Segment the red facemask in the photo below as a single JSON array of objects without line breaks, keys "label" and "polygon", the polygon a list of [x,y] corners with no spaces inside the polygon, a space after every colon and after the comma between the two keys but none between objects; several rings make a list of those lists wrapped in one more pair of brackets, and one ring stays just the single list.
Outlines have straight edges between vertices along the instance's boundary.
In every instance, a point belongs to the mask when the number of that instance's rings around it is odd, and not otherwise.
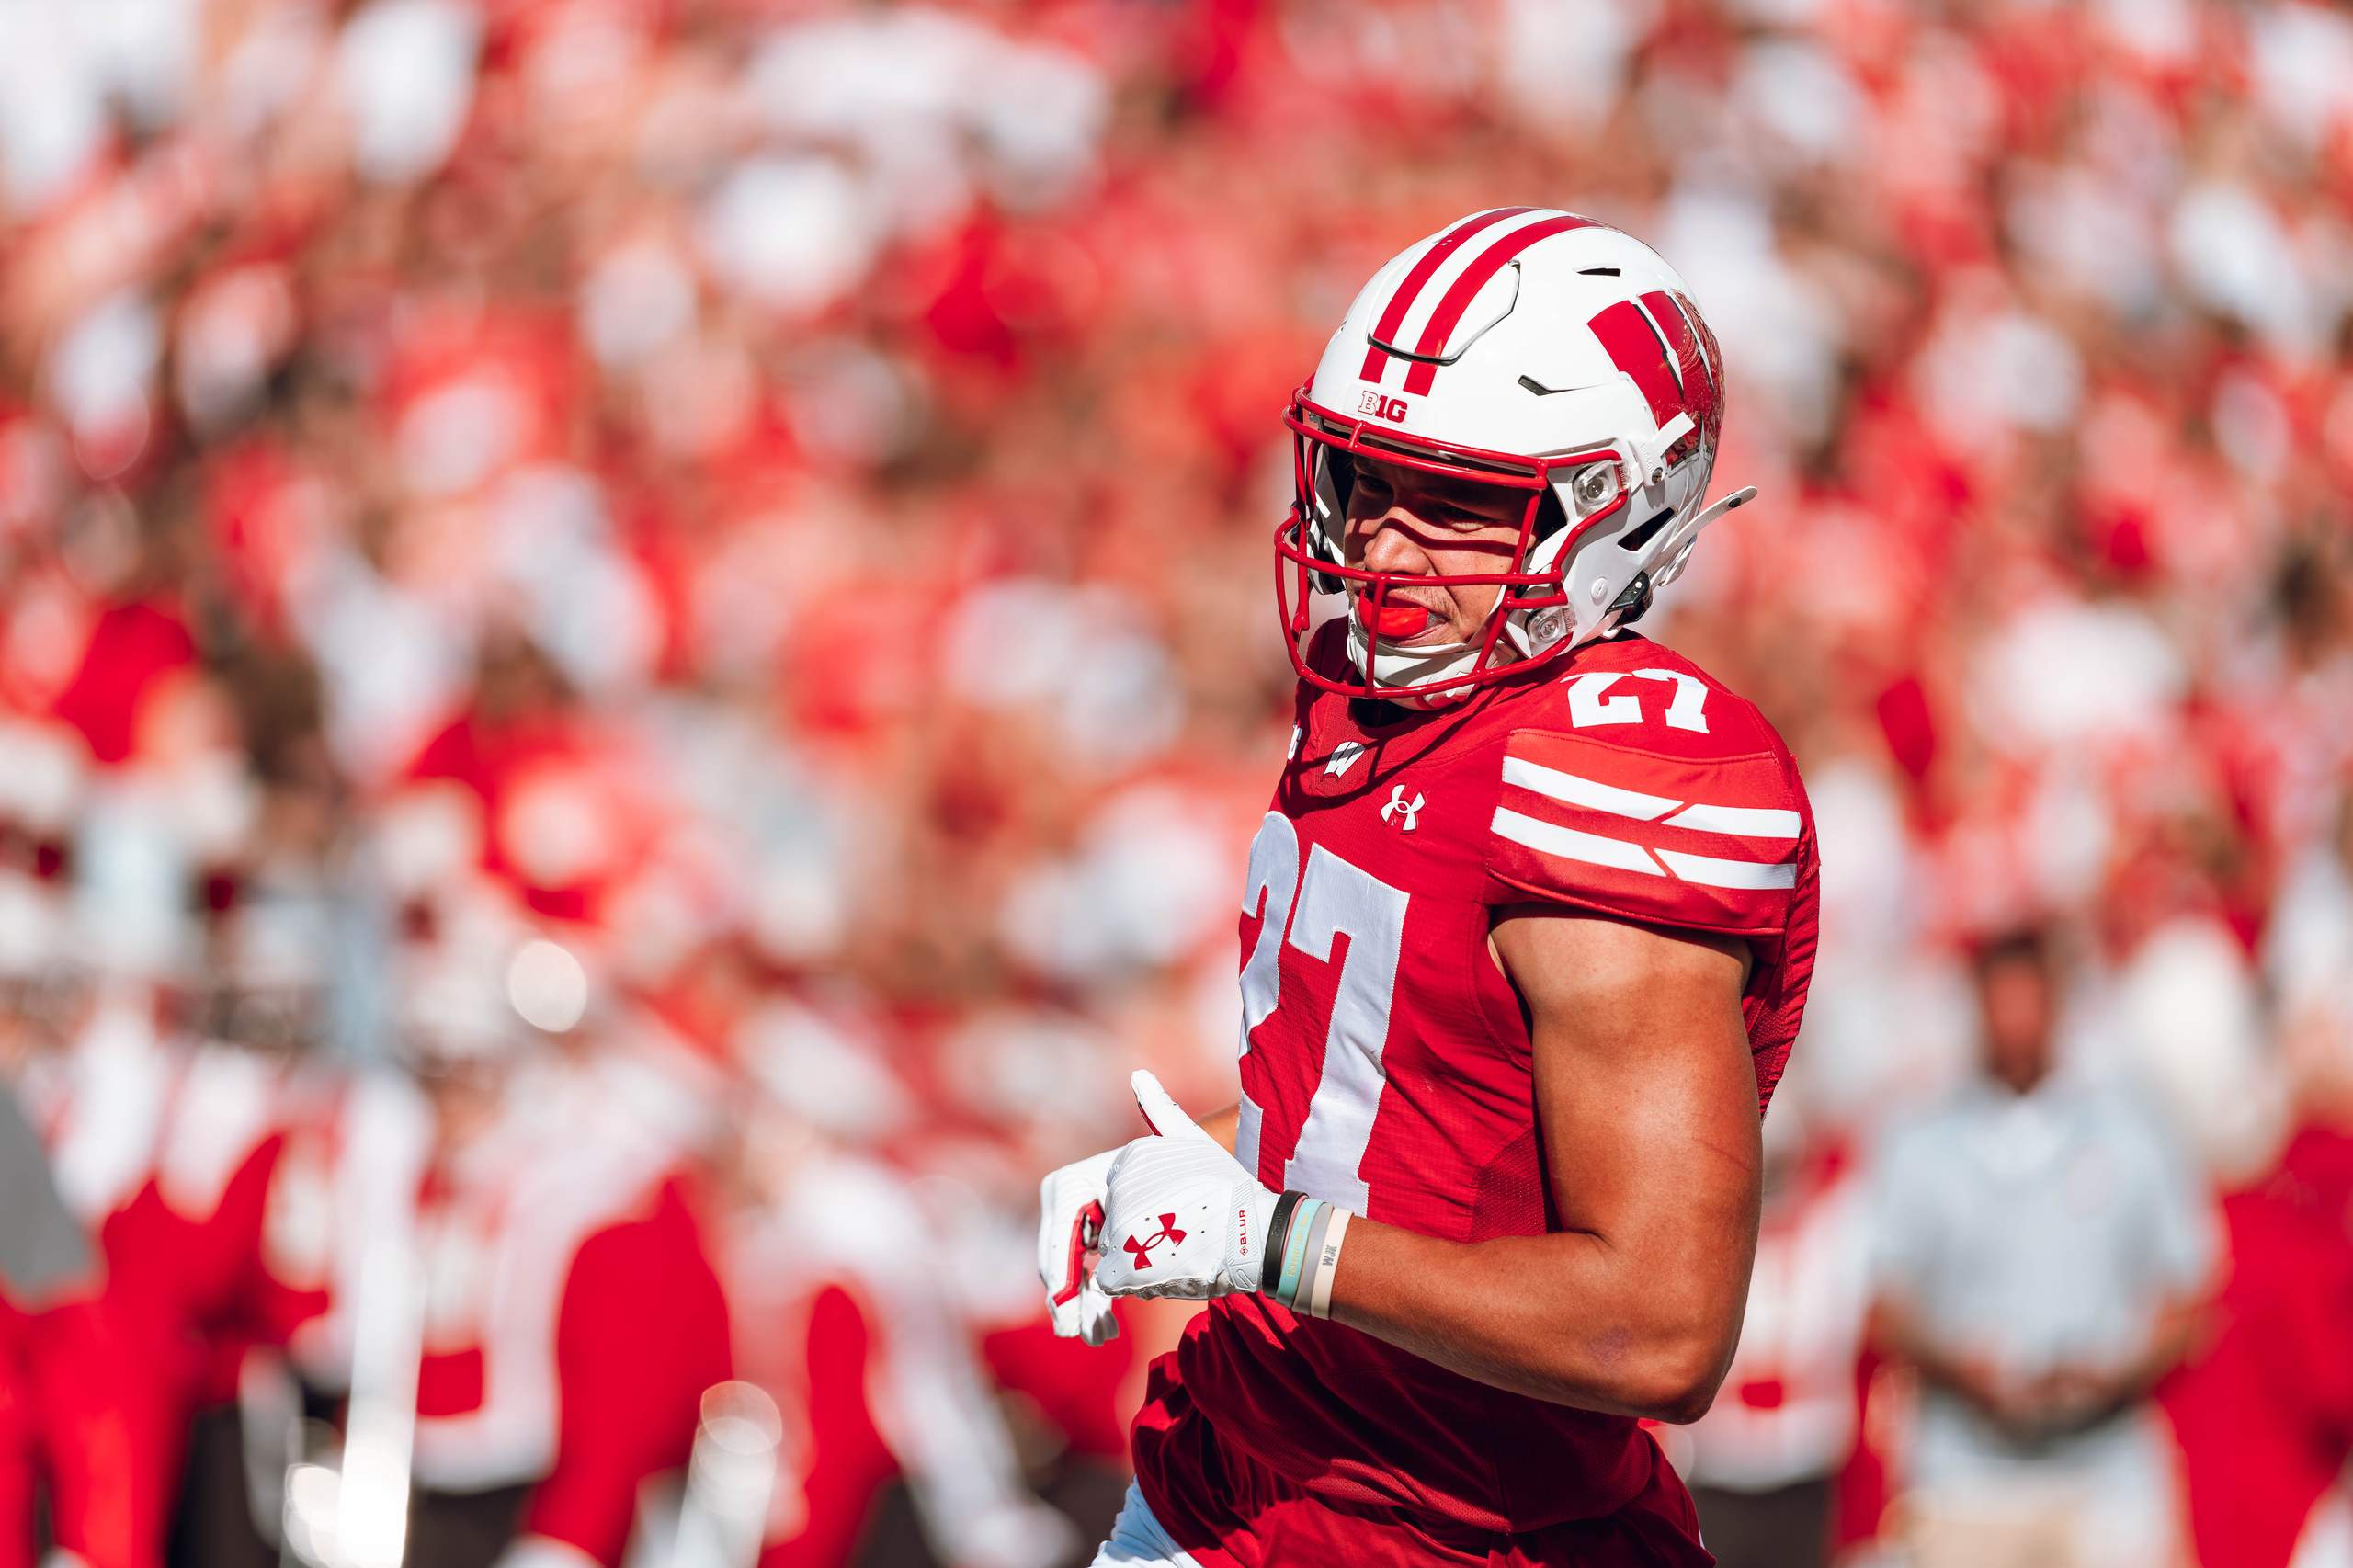
[{"label": "red facemask", "polygon": [[[1540,533],[1546,496],[1569,474],[1600,461],[1623,466],[1621,455],[1607,448],[1537,459],[1455,446],[1346,418],[1310,402],[1302,387],[1286,411],[1283,421],[1293,436],[1295,500],[1276,533],[1278,610],[1290,659],[1300,677],[1323,690],[1385,701],[1438,695],[1458,699],[1474,689],[1525,674],[1529,666],[1517,644],[1503,641],[1510,615],[1568,608],[1563,574],[1577,535],[1612,517],[1628,503],[1622,472],[1617,497],[1592,515],[1564,525],[1567,534],[1541,569],[1529,569],[1533,553],[1552,536]],[[1358,452],[1409,469],[1482,483],[1525,495],[1508,569],[1493,573],[1439,575],[1380,573],[1343,563],[1336,540],[1316,518],[1333,510],[1317,490],[1323,468]],[[1341,592],[1353,584],[1358,591],[1354,609],[1369,645],[1396,637],[1411,607],[1395,591],[1495,586],[1502,590],[1477,640],[1477,656],[1463,675],[1397,685],[1381,682],[1368,655],[1353,681],[1340,681],[1309,668],[1303,653],[1313,592]],[[1566,650],[1565,640],[1537,656],[1545,663]]]}]

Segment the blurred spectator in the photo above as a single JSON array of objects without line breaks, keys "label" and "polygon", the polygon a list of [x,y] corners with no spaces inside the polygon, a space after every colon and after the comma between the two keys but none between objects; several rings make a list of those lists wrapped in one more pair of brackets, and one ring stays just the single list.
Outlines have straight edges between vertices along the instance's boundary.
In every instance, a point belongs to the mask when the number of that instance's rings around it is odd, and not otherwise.
[{"label": "blurred spectator", "polygon": [[[488,1568],[616,1568],[631,1537],[642,1485],[685,1463],[703,1392],[728,1377],[727,1309],[698,1216],[693,1146],[708,1082],[646,1022],[608,1009],[587,1022],[586,976],[575,958],[546,940],[423,954],[405,980],[397,1026],[399,1072],[364,1074],[296,1127],[272,1185],[266,1266],[289,1306],[291,1350],[308,1379],[349,1399],[346,1477],[360,1464],[360,1426],[390,1401],[395,1431],[414,1406],[412,1560]],[[532,1017],[576,1034],[558,1040],[525,1021]]]},{"label": "blurred spectator", "polygon": [[2353,796],[2347,796],[2325,835],[2297,860],[2266,948],[2267,964],[2278,999],[2296,1125],[2277,1168],[2224,1199],[2232,1263],[2215,1339],[2168,1392],[2167,1407],[2182,1444],[2190,1519],[2202,1568],[2271,1568],[2342,1561],[2353,1549],[2353,1520],[2342,1482],[2353,1449],[2353,1363],[2345,1329],[2353,1317],[2353,1011],[2347,1006],[2353,960]]},{"label": "blurred spectator", "polygon": [[2319,1067],[2353,1051],[2353,787],[2337,800],[2328,828],[2290,859],[2263,953],[2288,1056],[2293,1062]]},{"label": "blurred spectator", "polygon": [[[9,1568],[30,1568],[45,1440],[59,1436],[43,1422],[34,1391],[30,1357],[46,1352],[40,1322],[54,1309],[92,1294],[97,1258],[88,1238],[57,1196],[40,1138],[10,1091],[0,1087],[0,1187],[10,1194],[5,1219],[0,1219],[0,1563]],[[4,980],[10,994],[0,1011],[0,1028],[13,1033],[20,1022],[22,974],[11,971]],[[79,1520],[68,1520],[63,1528],[69,1532]]]},{"label": "blurred spectator", "polygon": [[1078,1561],[1082,1543],[1066,1519],[1026,1492],[1013,1437],[989,1392],[975,1346],[959,1324],[971,1309],[957,1298],[958,1270],[907,1262],[955,1256],[959,1249],[926,1220],[923,1195],[904,1176],[851,1153],[845,1136],[904,1118],[904,1091],[877,1061],[856,1017],[779,1000],[754,1014],[738,1046],[762,1100],[744,1117],[739,1170],[745,1202],[726,1248],[731,1301],[740,1319],[745,1373],[769,1389],[785,1414],[789,1440],[763,1568],[842,1568],[852,1562],[887,1482],[905,1476],[928,1549],[949,1568],[1016,1568]]},{"label": "blurred spectator", "polygon": [[1974,960],[1984,1041],[1984,1075],[1949,1105],[1888,1138],[1875,1195],[1879,1297],[1873,1334],[1882,1349],[1915,1369],[1920,1383],[1916,1415],[1903,1453],[1909,1530],[1921,1564],[2052,1564],[2083,1568],[2166,1562],[2179,1548],[2173,1471],[2149,1395],[2190,1347],[2215,1261],[2211,1220],[2193,1174],[2131,1091],[2068,1073],[2057,1058],[2063,971],[2051,934],[2037,927],[1997,936],[1982,944]]}]

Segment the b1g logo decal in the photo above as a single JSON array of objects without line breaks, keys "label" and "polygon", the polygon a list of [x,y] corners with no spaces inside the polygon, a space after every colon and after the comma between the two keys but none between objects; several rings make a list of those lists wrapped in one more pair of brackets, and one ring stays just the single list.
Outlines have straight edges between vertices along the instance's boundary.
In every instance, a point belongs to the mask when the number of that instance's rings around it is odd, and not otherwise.
[{"label": "b1g logo decal", "polygon": [[1363,392],[1359,407],[1360,413],[1370,415],[1393,423],[1403,423],[1409,407],[1404,398],[1385,396],[1376,392]]}]

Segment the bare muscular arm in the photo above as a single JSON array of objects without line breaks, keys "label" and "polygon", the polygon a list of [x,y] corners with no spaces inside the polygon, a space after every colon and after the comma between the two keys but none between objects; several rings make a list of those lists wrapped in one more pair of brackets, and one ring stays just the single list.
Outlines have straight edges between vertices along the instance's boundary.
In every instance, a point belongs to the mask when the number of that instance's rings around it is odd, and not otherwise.
[{"label": "bare muscular arm", "polygon": [[[1454,1370],[1499,1387],[1583,1408],[1675,1421],[1695,1420],[1711,1403],[1735,1347],[1757,1233],[1761,1154],[1755,1075],[1739,1002],[1748,958],[1741,942],[1680,937],[1615,921],[1549,912],[1514,915],[1495,925],[1494,946],[1531,1014],[1537,1108],[1560,1232],[1463,1244],[1358,1219],[1350,1226],[1333,1287],[1333,1317]],[[1216,1134],[1231,1144],[1232,1117]]]},{"label": "bare muscular arm", "polygon": [[1234,1150],[1239,1114],[1238,1103],[1208,1117],[1198,1119],[1196,1124],[1231,1154]]}]

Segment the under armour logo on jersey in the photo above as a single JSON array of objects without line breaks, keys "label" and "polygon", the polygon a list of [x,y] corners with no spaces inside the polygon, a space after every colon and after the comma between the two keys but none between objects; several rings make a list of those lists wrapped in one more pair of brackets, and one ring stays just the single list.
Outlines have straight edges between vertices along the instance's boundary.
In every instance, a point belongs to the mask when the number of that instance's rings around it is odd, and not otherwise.
[{"label": "under armour logo on jersey", "polygon": [[1324,773],[1335,778],[1344,778],[1346,774],[1366,753],[1369,748],[1361,742],[1344,740],[1335,745],[1324,766]]},{"label": "under armour logo on jersey", "polygon": [[1149,1249],[1164,1241],[1173,1244],[1182,1244],[1186,1233],[1174,1227],[1175,1214],[1171,1212],[1160,1216],[1160,1230],[1153,1235],[1142,1238],[1131,1236],[1123,1241],[1123,1247],[1130,1254],[1135,1268],[1140,1271],[1149,1267]]},{"label": "under armour logo on jersey", "polygon": [[1425,806],[1425,797],[1417,792],[1409,800],[1405,797],[1404,785],[1393,785],[1389,801],[1381,809],[1381,819],[1386,824],[1402,813],[1401,831],[1411,832],[1416,827],[1418,812]]}]

